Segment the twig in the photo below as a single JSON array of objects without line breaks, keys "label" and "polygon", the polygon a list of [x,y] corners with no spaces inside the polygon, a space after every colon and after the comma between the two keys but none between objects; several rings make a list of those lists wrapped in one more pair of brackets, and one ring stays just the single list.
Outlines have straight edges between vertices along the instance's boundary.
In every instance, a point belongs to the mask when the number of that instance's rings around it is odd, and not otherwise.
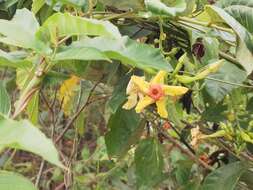
[{"label": "twig", "polygon": [[183,154],[184,153],[185,154],[191,159],[200,165],[207,169],[212,171],[213,169],[214,171],[214,168],[210,166],[206,163],[196,157],[192,152],[187,149],[186,149],[183,147],[182,146],[178,141],[165,133],[161,130],[160,131],[164,137],[166,139],[170,142],[174,144],[174,146],[181,150]]},{"label": "twig", "polygon": [[42,160],[41,165],[40,163],[40,168],[36,179],[35,186],[36,187],[38,187],[40,181],[43,171],[45,164],[45,160]]},{"label": "twig", "polygon": [[75,114],[70,120],[67,124],[65,128],[63,130],[61,134],[56,138],[55,143],[58,143],[64,135],[72,125],[74,122],[85,108],[90,104],[90,100],[94,91],[99,84],[102,79],[100,80],[95,84],[91,90],[87,99],[85,103]]}]

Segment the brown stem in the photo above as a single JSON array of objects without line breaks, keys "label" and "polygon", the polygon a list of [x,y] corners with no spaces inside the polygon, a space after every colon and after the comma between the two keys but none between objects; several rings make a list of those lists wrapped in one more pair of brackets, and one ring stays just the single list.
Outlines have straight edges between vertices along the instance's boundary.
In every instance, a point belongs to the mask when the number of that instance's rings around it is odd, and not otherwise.
[{"label": "brown stem", "polygon": [[166,139],[170,142],[176,147],[180,150],[181,150],[182,153],[186,154],[189,158],[203,167],[207,169],[212,171],[213,169],[214,171],[214,168],[208,165],[208,164],[201,160],[196,157],[192,152],[187,149],[186,149],[182,146],[180,142],[177,141],[177,140],[170,136],[166,134],[161,130],[160,131],[163,135],[165,139]]}]

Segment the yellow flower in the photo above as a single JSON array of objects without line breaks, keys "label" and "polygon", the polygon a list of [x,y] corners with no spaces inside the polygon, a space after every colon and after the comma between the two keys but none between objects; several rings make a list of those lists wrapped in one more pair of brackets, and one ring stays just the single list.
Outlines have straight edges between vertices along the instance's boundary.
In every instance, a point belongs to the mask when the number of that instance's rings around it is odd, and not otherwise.
[{"label": "yellow flower", "polygon": [[166,118],[168,117],[168,113],[166,108],[167,98],[169,96],[174,97],[179,96],[185,94],[188,90],[188,88],[179,86],[174,86],[164,85],[167,74],[165,71],[161,71],[157,73],[157,74],[150,82],[144,81],[146,80],[142,77],[136,76],[135,75],[131,77],[127,90],[128,100],[123,106],[124,109],[132,109],[135,105],[136,107],[135,109],[137,113],[140,113],[146,107],[154,103],[156,104],[158,113],[161,117]]}]

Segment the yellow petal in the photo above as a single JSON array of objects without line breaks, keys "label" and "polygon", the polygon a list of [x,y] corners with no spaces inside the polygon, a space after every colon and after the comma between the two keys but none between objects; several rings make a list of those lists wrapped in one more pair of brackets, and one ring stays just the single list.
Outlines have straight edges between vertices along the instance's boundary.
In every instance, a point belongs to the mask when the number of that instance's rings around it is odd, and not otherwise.
[{"label": "yellow petal", "polygon": [[165,77],[167,76],[167,72],[163,71],[159,71],[155,77],[151,80],[151,83],[156,84],[164,84]]},{"label": "yellow petal", "polygon": [[163,88],[165,95],[174,96],[179,96],[185,94],[188,90],[188,88],[180,86],[173,86],[163,85]]},{"label": "yellow petal", "polygon": [[144,98],[139,101],[135,109],[137,113],[140,113],[143,109],[149,105],[154,103],[154,100],[148,96],[145,96]]},{"label": "yellow petal", "polygon": [[144,93],[148,93],[149,87],[149,83],[145,81],[143,77],[133,76],[132,75],[131,79],[136,86],[137,86],[140,91]]},{"label": "yellow petal", "polygon": [[[138,87],[135,83],[133,79],[137,76],[134,76],[133,78],[132,76],[127,86],[126,90],[126,94],[128,94],[128,95],[132,93],[137,93],[138,91]],[[142,77],[138,77],[138,78],[142,78],[143,80],[146,78]]]},{"label": "yellow petal", "polygon": [[128,98],[127,102],[124,104],[122,108],[125,109],[129,110],[133,108],[137,103],[137,99],[138,97],[137,93],[133,93],[129,95]]},{"label": "yellow petal", "polygon": [[158,114],[163,118],[168,118],[168,114],[166,104],[167,100],[166,102],[166,98],[162,98],[164,99],[159,100],[156,102],[157,110]]}]

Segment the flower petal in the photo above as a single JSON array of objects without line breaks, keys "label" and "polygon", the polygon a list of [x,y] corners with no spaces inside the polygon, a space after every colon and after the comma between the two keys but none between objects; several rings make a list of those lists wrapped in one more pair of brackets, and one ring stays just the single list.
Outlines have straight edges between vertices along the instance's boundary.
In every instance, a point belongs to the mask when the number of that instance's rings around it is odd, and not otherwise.
[{"label": "flower petal", "polygon": [[166,105],[167,101],[167,100],[168,99],[164,98],[160,100],[159,99],[156,103],[157,109],[158,114],[162,117],[164,118],[168,118],[168,114]]},{"label": "flower petal", "polygon": [[174,96],[179,96],[185,94],[188,90],[188,88],[180,86],[173,86],[163,85],[163,88],[165,95]]},{"label": "flower petal", "polygon": [[163,71],[159,71],[155,77],[151,80],[151,83],[156,84],[164,84],[165,77],[167,76],[167,72]]},{"label": "flower petal", "polygon": [[135,109],[137,113],[140,113],[143,109],[149,105],[154,103],[155,101],[151,98],[149,96],[145,96],[144,98],[139,101]]},{"label": "flower petal", "polygon": [[129,110],[133,108],[137,103],[137,99],[138,97],[137,93],[131,93],[128,97],[128,99],[126,103],[124,104],[122,108],[125,109]]},{"label": "flower petal", "polygon": [[144,80],[144,77],[132,76],[131,78],[132,82],[136,85],[141,92],[146,93],[148,92],[149,87],[149,83]]}]

